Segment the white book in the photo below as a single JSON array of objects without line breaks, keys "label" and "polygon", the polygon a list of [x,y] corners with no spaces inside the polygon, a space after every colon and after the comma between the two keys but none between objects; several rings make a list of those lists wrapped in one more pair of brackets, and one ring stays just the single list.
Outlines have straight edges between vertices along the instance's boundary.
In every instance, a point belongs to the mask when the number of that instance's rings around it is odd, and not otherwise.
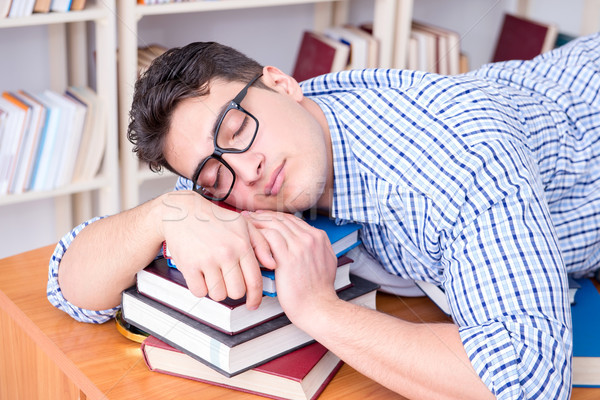
[{"label": "white book", "polygon": [[99,170],[105,150],[107,137],[106,120],[107,120],[104,105],[94,91],[88,87],[78,86],[72,86],[67,89],[67,94],[71,94],[87,105],[87,110],[83,132],[80,145],[80,149],[75,163],[73,181],[89,180],[95,177]]},{"label": "white book", "polygon": [[51,11],[58,12],[67,12],[70,10],[71,4],[71,0],[52,0],[50,8]]},{"label": "white book", "polygon": [[329,27],[324,32],[326,36],[350,46],[350,54],[348,68],[351,69],[362,69],[367,68],[369,54],[368,41],[363,37],[350,30],[343,27]]},{"label": "white book", "polygon": [[56,143],[58,152],[54,158],[53,164],[56,168],[56,172],[54,184],[55,187],[61,187],[71,182],[73,175],[74,167],[80,143],[85,120],[86,107],[80,103],[62,94],[47,90],[44,94],[61,108],[61,117],[60,121],[58,142]]},{"label": "white book", "polygon": [[23,185],[23,190],[26,191],[31,189],[34,172],[40,152],[40,143],[42,140],[46,124],[47,112],[45,106],[34,98],[32,95],[24,91],[20,91],[17,93],[18,97],[32,106],[34,115],[37,115],[36,120],[36,129],[29,148],[29,154],[26,156],[27,160],[27,165]]},{"label": "white book", "polygon": [[61,108],[50,99],[43,93],[32,95],[38,101],[43,104],[47,112],[46,123],[39,145],[38,159],[36,161],[37,164],[34,171],[32,190],[50,190],[54,188],[54,178],[60,157],[57,153],[59,137],[59,128],[61,116]]}]

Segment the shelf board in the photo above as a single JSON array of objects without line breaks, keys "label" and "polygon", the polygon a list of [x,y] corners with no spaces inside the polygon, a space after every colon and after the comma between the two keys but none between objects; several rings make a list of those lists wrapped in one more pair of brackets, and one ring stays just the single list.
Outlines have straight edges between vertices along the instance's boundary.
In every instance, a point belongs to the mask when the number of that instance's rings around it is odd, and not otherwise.
[{"label": "shelf board", "polygon": [[150,15],[174,14],[196,12],[243,9],[263,7],[284,6],[305,4],[324,3],[329,3],[339,0],[279,0],[275,1],[271,0],[202,0],[198,1],[192,1],[176,3],[168,3],[152,5],[136,5],[135,12],[139,18]]},{"label": "shelf board", "polygon": [[100,189],[106,186],[106,180],[103,176],[99,176],[94,179],[82,182],[71,183],[71,184],[56,189],[44,191],[29,191],[18,194],[9,194],[0,196],[0,206],[15,204],[27,201],[46,199],[57,197],[57,196],[68,195],[85,192],[87,191]]},{"label": "shelf board", "polygon": [[30,16],[17,18],[0,18],[0,28],[20,27],[75,22],[81,22],[98,20],[107,16],[107,10],[98,6],[90,5],[89,7],[81,11],[59,12],[39,13],[35,13]]}]

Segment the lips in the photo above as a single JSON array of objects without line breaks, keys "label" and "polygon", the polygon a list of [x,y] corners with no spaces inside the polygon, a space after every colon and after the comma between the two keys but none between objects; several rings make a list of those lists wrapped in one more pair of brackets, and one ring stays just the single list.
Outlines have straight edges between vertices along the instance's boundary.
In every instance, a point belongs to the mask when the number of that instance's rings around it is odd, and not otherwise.
[{"label": "lips", "polygon": [[273,172],[264,190],[264,194],[268,196],[273,195],[273,196],[277,195],[281,188],[284,180],[285,175],[284,170],[285,162],[284,162],[276,168]]}]

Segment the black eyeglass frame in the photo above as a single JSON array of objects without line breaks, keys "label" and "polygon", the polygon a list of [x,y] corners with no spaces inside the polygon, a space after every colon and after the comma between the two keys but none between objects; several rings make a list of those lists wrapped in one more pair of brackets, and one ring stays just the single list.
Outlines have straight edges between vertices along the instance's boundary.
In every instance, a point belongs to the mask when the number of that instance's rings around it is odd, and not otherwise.
[{"label": "black eyeglass frame", "polygon": [[[230,195],[236,180],[236,175],[233,169],[222,157],[223,154],[237,154],[245,152],[252,146],[258,132],[259,126],[258,119],[242,107],[241,103],[245,97],[250,86],[256,82],[263,74],[261,73],[253,78],[229,103],[227,107],[221,115],[217,124],[213,140],[214,150],[212,154],[204,159],[197,167],[192,178],[193,190],[205,198],[212,201],[224,201]],[[218,136],[221,125],[226,115],[231,109],[235,109],[241,111],[253,119],[256,124],[256,129],[248,145],[242,149],[229,149],[221,148],[217,143]],[[226,195],[219,197],[209,196],[202,191],[202,187],[196,183],[204,166],[210,159],[216,159],[232,173],[232,180],[231,185]]]}]

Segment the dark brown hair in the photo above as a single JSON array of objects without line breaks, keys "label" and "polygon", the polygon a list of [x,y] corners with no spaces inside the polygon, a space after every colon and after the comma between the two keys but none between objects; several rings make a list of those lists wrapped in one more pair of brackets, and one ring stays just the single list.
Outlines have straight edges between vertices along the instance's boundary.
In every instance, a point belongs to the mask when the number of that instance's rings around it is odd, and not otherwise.
[{"label": "dark brown hair", "polygon": [[[263,70],[262,65],[234,49],[214,42],[195,42],[180,48],[173,48],[156,58],[135,85],[127,136],[134,146],[133,150],[141,161],[148,162],[151,170],[158,172],[163,167],[176,173],[164,158],[164,141],[169,130],[173,112],[181,101],[188,98],[204,96],[210,94],[210,84],[213,79],[221,79],[228,82],[238,81],[246,83]],[[266,88],[260,80],[254,86]]]}]

